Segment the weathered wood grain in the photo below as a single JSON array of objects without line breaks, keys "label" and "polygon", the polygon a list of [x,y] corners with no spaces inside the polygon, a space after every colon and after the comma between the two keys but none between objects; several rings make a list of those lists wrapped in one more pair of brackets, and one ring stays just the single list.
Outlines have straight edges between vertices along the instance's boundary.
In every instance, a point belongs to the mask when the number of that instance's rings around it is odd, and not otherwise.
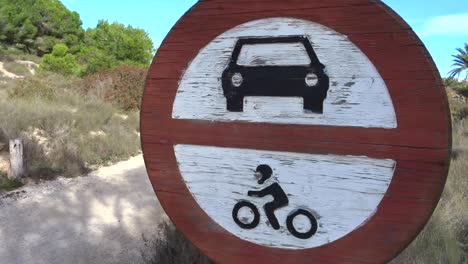
[{"label": "weathered wood grain", "polygon": [[[353,0],[306,1],[300,0],[206,0],[198,3],[176,24],[159,49],[149,72],[142,104],[141,119],[142,144],[149,175],[154,188],[162,205],[176,226],[198,247],[218,263],[383,263],[390,260],[412,240],[426,223],[437,203],[443,188],[450,160],[450,119],[446,97],[441,80],[436,68],[427,51],[408,25],[396,14],[380,1]],[[396,127],[391,129],[375,127],[316,125],[305,124],[299,125],[241,121],[226,121],[183,119],[173,119],[173,108],[180,80],[198,53],[220,35],[242,24],[274,17],[286,17],[320,24],[344,36],[372,62],[387,88],[397,120]],[[174,146],[178,144],[302,153],[313,155],[342,155],[365,156],[375,159],[389,159],[397,161],[393,178],[374,215],[353,231],[338,240],[318,247],[298,250],[273,248],[252,243],[233,235],[211,218],[195,200],[183,179],[174,152]],[[247,98],[248,109],[276,110],[268,101],[249,105],[251,101]],[[291,109],[293,115],[297,109]]]},{"label": "weathered wood grain", "polygon": [[[245,240],[265,246],[279,248],[300,249],[316,247],[330,243],[350,233],[375,213],[378,205],[386,192],[393,176],[395,160],[381,160],[355,156],[315,155],[298,153],[265,151],[189,145],[176,145],[174,149],[181,174],[191,193],[200,206],[212,219],[229,232]],[[279,183],[288,196],[289,206],[278,209],[275,213],[282,227],[277,231],[267,224],[267,219],[263,210],[263,205],[272,200],[271,196],[260,198],[247,197],[247,191],[260,189],[265,186],[258,185],[253,175],[255,168],[262,163],[273,167],[275,180]],[[305,208],[316,213],[319,223],[318,233],[306,240],[298,239],[289,233],[285,225],[286,217],[296,208]],[[234,204],[242,200],[248,200],[258,207],[261,218],[260,225],[251,230],[245,230],[236,225],[231,215]],[[308,230],[306,221],[302,229]],[[246,214],[250,222],[252,215]]]},{"label": "weathered wood grain", "polygon": [[[236,121],[320,125],[393,128],[397,127],[396,115],[385,83],[380,75],[368,58],[345,36],[329,28],[313,22],[289,18],[267,18],[240,25],[223,33],[203,48],[188,66],[179,84],[172,114],[173,118],[218,121]],[[250,111],[238,112],[230,112],[226,110],[226,102],[221,84],[221,76],[230,61],[233,49],[239,38],[254,37],[293,36],[296,35],[307,36],[321,62],[326,66],[325,70],[330,79],[330,88],[324,104],[324,114],[315,114],[296,110],[299,104],[295,98],[278,98],[250,97],[244,101]],[[277,53],[279,62],[294,59],[300,65],[298,49],[294,50],[296,54],[281,57],[282,52],[278,51],[280,44],[270,44],[271,50],[270,54]],[[250,105],[259,107],[272,106],[264,111],[253,109]],[[247,59],[240,55],[241,63],[247,63]],[[264,50],[259,55],[269,52]]]},{"label": "weathered wood grain", "polygon": [[237,62],[238,65],[254,67],[252,66],[280,66],[301,65],[305,66],[311,63],[311,61],[304,46],[299,43],[269,43],[260,45],[248,44],[244,45],[241,50]]},{"label": "weathered wood grain", "polygon": [[21,178],[25,176],[25,169],[23,147],[23,140],[21,139],[13,139],[9,141],[10,159],[10,166],[8,174],[8,178],[14,180],[21,180]]}]

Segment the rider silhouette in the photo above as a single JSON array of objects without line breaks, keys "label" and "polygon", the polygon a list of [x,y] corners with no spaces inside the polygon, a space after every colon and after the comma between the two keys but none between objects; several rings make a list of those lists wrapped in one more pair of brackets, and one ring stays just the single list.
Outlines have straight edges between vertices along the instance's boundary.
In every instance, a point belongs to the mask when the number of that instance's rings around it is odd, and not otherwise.
[{"label": "rider silhouette", "polygon": [[[289,201],[287,196],[284,191],[278,183],[274,181],[274,183],[270,185],[259,191],[248,191],[247,195],[254,197],[263,197],[269,195],[273,195],[273,201],[269,202],[264,205],[264,209],[267,217],[272,227],[277,231],[280,227],[280,226],[276,217],[274,214],[274,211],[280,208],[288,205]],[[257,179],[259,184],[264,184],[266,180],[270,178],[273,172],[270,166],[263,164],[257,167],[255,175]]]}]

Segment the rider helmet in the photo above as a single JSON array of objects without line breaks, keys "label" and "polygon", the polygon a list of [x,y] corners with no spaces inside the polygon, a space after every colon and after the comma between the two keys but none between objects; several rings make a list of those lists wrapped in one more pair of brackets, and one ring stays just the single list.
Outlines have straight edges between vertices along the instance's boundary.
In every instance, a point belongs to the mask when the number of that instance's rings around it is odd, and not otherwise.
[{"label": "rider helmet", "polygon": [[270,166],[263,164],[256,167],[256,173],[260,173],[261,174],[261,178],[258,181],[259,184],[263,184],[266,180],[270,178],[273,172]]}]

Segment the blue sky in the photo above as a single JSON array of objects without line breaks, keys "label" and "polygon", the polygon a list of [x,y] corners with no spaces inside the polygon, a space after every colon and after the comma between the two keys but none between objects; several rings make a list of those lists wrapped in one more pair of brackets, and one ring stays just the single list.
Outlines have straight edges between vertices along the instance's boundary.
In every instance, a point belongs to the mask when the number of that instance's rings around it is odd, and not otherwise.
[{"label": "blue sky", "polygon": [[[409,24],[422,40],[428,49],[437,65],[442,76],[446,76],[451,67],[452,61],[451,55],[456,53],[456,48],[468,43],[468,0],[430,0],[422,1],[400,0],[384,0],[384,2],[396,11]],[[144,29],[152,39],[157,48],[171,28],[186,11],[198,1],[194,0],[145,0],[127,1],[105,0],[62,0],[63,4],[68,8],[79,13],[83,22],[84,28],[95,27],[99,19],[105,19],[111,22],[117,21],[124,24]]]}]

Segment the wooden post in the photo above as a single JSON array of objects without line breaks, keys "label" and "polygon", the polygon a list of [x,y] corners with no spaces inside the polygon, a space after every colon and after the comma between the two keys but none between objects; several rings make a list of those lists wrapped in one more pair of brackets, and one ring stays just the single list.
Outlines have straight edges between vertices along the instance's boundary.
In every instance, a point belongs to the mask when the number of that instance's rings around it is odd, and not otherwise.
[{"label": "wooden post", "polygon": [[8,174],[8,178],[12,180],[20,180],[24,175],[25,171],[23,155],[23,141],[20,139],[12,139],[14,140],[10,140],[9,144],[10,154],[10,169]]}]

